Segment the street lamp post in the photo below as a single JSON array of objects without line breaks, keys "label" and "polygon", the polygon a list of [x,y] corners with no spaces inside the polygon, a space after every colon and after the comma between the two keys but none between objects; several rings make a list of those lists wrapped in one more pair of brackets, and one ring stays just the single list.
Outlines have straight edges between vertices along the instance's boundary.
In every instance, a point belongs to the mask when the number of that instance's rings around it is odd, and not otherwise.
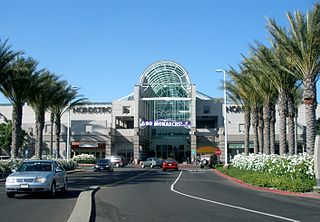
[{"label": "street lamp post", "polygon": [[226,70],[222,69],[217,69],[216,72],[222,72],[224,75],[224,130],[225,136],[224,134],[225,142],[225,165],[228,164],[228,146],[227,141],[228,143],[227,138],[227,106],[226,89]]},{"label": "street lamp post", "polygon": [[67,126],[67,140],[66,155],[66,159],[69,160],[70,148],[70,124],[71,126],[70,119],[70,101],[68,107],[68,111]]},{"label": "street lamp post", "polygon": [[[67,126],[67,139],[66,154],[66,159],[69,160],[70,158],[70,133],[71,123],[70,110],[71,100],[68,105],[68,111]],[[76,90],[80,88],[76,86],[71,86],[71,89]]]}]

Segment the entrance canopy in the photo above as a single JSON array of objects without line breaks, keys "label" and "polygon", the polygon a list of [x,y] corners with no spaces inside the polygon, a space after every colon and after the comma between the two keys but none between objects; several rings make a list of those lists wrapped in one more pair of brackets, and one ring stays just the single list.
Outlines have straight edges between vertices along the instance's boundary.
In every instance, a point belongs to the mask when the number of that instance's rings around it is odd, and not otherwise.
[{"label": "entrance canopy", "polygon": [[216,149],[217,150],[220,148],[213,146],[203,146],[198,148],[196,149],[198,150],[196,150],[198,154],[214,154]]}]

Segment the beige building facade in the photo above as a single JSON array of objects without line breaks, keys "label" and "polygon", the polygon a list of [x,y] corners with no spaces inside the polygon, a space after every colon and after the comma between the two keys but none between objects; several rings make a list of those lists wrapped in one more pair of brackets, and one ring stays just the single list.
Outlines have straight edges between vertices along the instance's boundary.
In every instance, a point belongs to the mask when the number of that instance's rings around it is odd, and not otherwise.
[{"label": "beige building facade", "polygon": [[[62,157],[67,157],[68,125],[70,125],[69,136],[71,156],[83,153],[92,154],[100,159],[110,155],[120,155],[137,162],[151,156],[162,158],[174,158],[181,162],[192,160],[196,157],[198,149],[204,147],[220,148],[222,152],[220,158],[224,160],[225,149],[224,138],[224,128],[223,103],[221,99],[215,99],[198,91],[191,81],[188,72],[180,65],[171,61],[160,61],[151,65],[142,73],[139,83],[133,87],[133,93],[122,98],[111,102],[91,103],[73,108],[62,116],[62,128],[60,144],[60,153]],[[244,136],[244,123],[243,114],[241,108],[227,104],[227,122],[228,150],[229,158],[238,153],[243,152]],[[23,111],[23,118],[22,127],[32,138],[35,131],[35,114],[30,106],[25,105]],[[305,116],[304,107],[300,106],[297,121],[298,151],[304,150],[305,126]],[[50,154],[51,130],[50,113],[46,113],[45,120],[44,137],[44,155]],[[12,108],[11,104],[0,104],[0,111],[1,115],[0,122],[11,118]],[[23,147],[23,157],[30,157],[35,153],[31,142]],[[53,154],[56,155],[56,145],[53,143]],[[279,128],[276,124],[276,133]]]}]

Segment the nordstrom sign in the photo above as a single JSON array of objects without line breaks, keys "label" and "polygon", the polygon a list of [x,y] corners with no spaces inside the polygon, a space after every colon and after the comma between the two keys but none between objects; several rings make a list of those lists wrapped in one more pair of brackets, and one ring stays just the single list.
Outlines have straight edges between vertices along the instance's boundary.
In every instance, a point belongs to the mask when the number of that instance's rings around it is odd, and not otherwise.
[{"label": "nordstrom sign", "polygon": [[112,110],[111,107],[76,107],[74,108],[73,109],[73,113],[78,113],[85,114],[89,113],[90,114],[98,114],[111,113]]}]

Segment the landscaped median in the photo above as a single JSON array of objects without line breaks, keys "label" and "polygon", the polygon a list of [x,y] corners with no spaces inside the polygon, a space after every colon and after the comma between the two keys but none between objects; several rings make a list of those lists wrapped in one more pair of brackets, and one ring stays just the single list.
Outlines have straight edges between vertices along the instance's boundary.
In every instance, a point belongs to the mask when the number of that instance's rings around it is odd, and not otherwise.
[{"label": "landscaped median", "polygon": [[248,154],[250,155],[238,154],[232,159],[230,164],[228,167],[222,166],[217,166],[216,169],[227,175],[238,179],[248,184],[260,187],[270,188],[287,191],[296,192],[310,192],[316,184],[314,169],[314,165],[313,156],[306,154],[302,154],[290,156],[282,155]]}]

